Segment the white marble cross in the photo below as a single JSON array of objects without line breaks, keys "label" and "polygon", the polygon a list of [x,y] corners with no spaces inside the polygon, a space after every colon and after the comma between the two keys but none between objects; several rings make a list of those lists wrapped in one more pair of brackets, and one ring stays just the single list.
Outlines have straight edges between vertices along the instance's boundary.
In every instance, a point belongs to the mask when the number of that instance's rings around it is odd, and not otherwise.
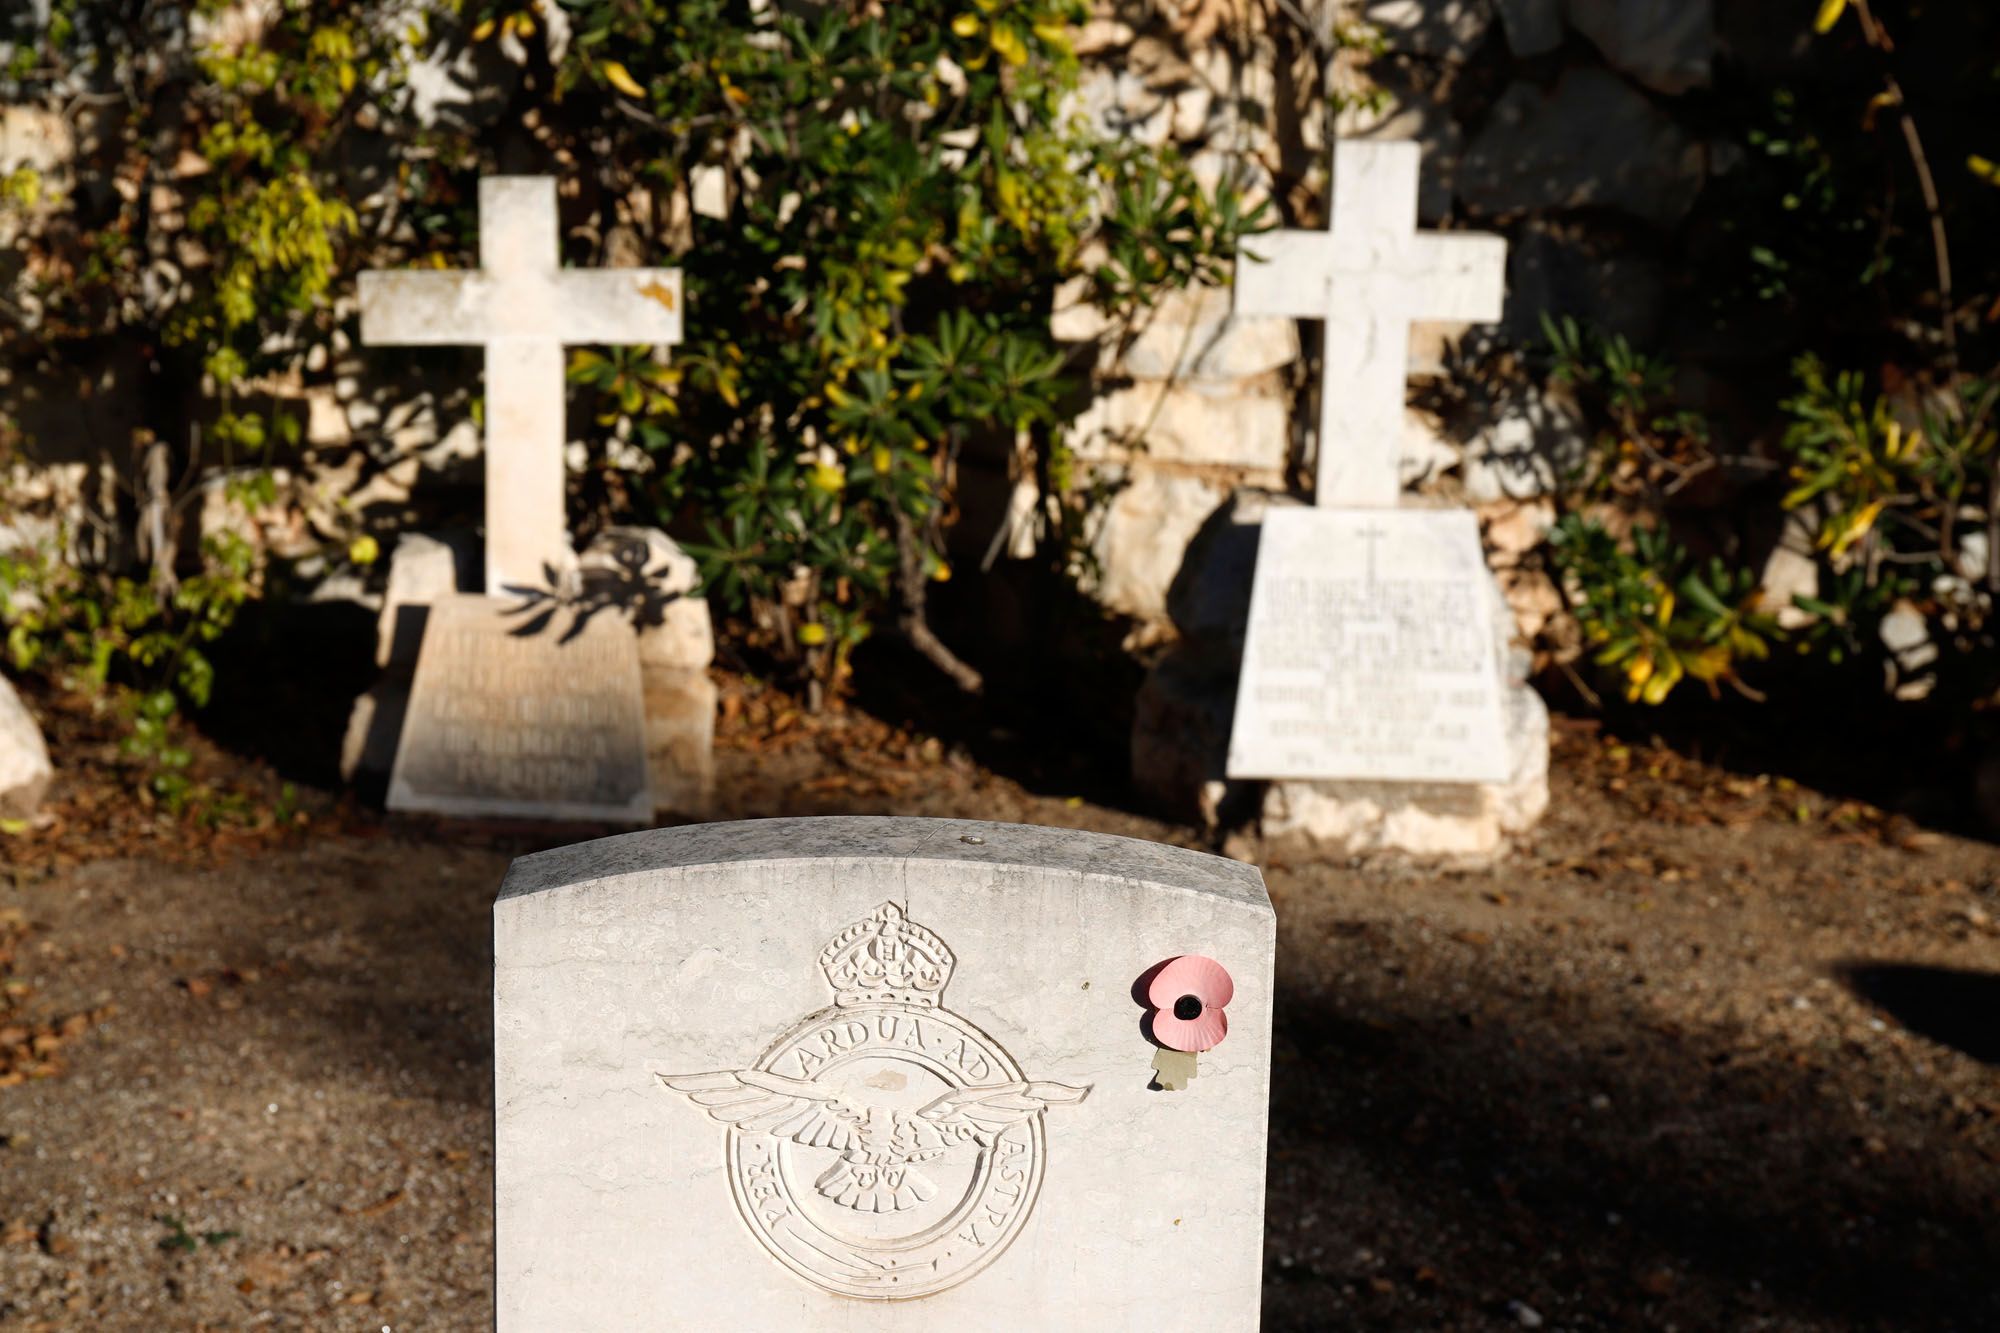
[{"label": "white marble cross", "polygon": [[371,271],[360,274],[361,340],[372,345],[484,345],[486,414],[485,589],[490,596],[519,587],[546,588],[550,574],[573,563],[564,505],[565,343],[674,344],[682,339],[681,273],[674,269],[561,269],[555,181],[552,177],[483,177],[479,190],[479,271]]},{"label": "white marble cross", "polygon": [[1417,320],[1493,321],[1501,316],[1505,271],[1505,240],[1493,235],[1420,233],[1415,230],[1421,148],[1415,143],[1345,141],[1336,143],[1329,231],[1277,231],[1245,242],[1250,256],[1236,268],[1236,312],[1324,320],[1325,326],[1315,503],[1321,506],[1393,507],[1397,502],[1410,325]]}]

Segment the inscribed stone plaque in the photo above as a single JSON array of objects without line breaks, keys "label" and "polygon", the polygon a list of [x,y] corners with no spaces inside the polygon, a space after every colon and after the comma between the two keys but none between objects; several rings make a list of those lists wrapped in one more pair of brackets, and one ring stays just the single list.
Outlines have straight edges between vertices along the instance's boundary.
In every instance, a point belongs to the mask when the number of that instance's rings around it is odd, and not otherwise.
[{"label": "inscribed stone plaque", "polygon": [[1301,778],[1495,782],[1508,777],[1499,668],[1495,659],[1491,602],[1476,520],[1469,511],[1291,509],[1271,511],[1262,526],[1227,766],[1231,778]]},{"label": "inscribed stone plaque", "polygon": [[540,623],[540,613],[481,596],[452,596],[431,604],[386,802],[391,809],[469,816],[485,815],[646,823],[652,816],[637,643],[630,625],[615,615],[599,614],[579,623],[563,610]]},{"label": "inscribed stone plaque", "polygon": [[[955,820],[855,817],[767,820],[647,831],[524,857],[513,864],[495,907],[496,1306],[501,1333],[553,1330],[922,1331],[1254,1329],[1259,1322],[1274,916],[1255,868],[1200,853],[1094,833]],[[1156,1090],[1140,982],[1160,963],[1191,952],[1217,959],[1234,979],[1225,1040],[1203,1055],[1185,1091]]]}]

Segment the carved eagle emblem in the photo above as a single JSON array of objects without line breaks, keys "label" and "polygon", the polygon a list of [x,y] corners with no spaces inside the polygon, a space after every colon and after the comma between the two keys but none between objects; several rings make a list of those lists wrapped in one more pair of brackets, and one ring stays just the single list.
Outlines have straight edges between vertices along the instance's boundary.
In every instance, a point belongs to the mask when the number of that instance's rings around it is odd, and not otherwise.
[{"label": "carved eagle emblem", "polygon": [[816,1192],[839,1205],[860,1212],[881,1213],[907,1210],[934,1197],[938,1187],[916,1167],[969,1143],[983,1153],[1006,1128],[1032,1117],[1049,1106],[1082,1102],[1090,1090],[1047,1081],[1020,1081],[954,1089],[913,1110],[865,1104],[831,1092],[812,1081],[749,1069],[659,1077],[666,1086],[689,1097],[714,1119],[742,1133],[765,1134],[841,1154],[815,1181]]}]

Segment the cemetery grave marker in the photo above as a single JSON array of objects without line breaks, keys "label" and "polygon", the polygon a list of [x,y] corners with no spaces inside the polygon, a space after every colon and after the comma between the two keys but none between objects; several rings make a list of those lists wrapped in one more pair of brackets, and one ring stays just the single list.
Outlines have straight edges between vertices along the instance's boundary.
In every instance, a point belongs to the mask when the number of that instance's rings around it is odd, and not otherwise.
[{"label": "cemetery grave marker", "polygon": [[[854,817],[767,820],[645,831],[518,859],[495,905],[496,1291],[501,1333],[559,1328],[887,1331],[1255,1329],[1260,1308],[1274,917],[1255,868],[1205,854],[1094,833],[955,820]],[[1223,1015],[1208,1019],[1200,1077],[1172,1093],[1155,1086],[1143,982],[1163,961],[1198,952],[1234,977],[1223,1042],[1207,1046]]]},{"label": "cemetery grave marker", "polygon": [[[613,614],[591,615],[546,594],[578,565],[564,521],[565,343],[672,344],[682,340],[681,273],[667,269],[562,269],[555,179],[548,177],[486,177],[479,186],[481,268],[475,271],[368,271],[359,278],[364,343],[485,346],[485,598],[446,597],[430,603],[393,762],[387,804],[395,810],[645,823],[653,813],[638,640],[631,625]],[[498,599],[509,593],[523,599],[511,607]]]},{"label": "cemetery grave marker", "polygon": [[1499,782],[1509,777],[1494,602],[1476,520],[1469,510],[1397,509],[1410,324],[1420,318],[1497,320],[1504,291],[1505,241],[1495,236],[1427,234],[1415,230],[1420,149],[1413,143],[1337,143],[1329,231],[1280,231],[1248,243],[1268,260],[1238,266],[1238,313],[1322,319],[1325,334],[1315,509],[1272,509],[1261,530],[1226,770],[1230,778]]},{"label": "cemetery grave marker", "polygon": [[1330,225],[1327,230],[1280,230],[1248,240],[1245,247],[1264,261],[1239,264],[1235,281],[1237,314],[1287,316],[1324,322],[1315,501],[1320,506],[1394,507],[1398,501],[1410,327],[1415,320],[1498,320],[1504,295],[1506,241],[1497,235],[1421,233],[1415,229],[1421,149],[1415,143],[1342,141],[1336,145]]},{"label": "cemetery grave marker", "polygon": [[472,271],[366,271],[359,276],[363,343],[381,345],[484,345],[486,407],[485,587],[488,594],[548,586],[550,570],[564,570],[573,562],[564,507],[565,343],[675,344],[683,338],[681,275],[676,269],[562,269],[555,178],[494,176],[479,181],[480,269]]},{"label": "cemetery grave marker", "polygon": [[1492,609],[1476,520],[1468,510],[1395,510],[1346,515],[1301,508],[1274,509],[1264,518],[1252,591],[1248,634],[1229,751],[1229,773],[1276,779],[1325,777],[1462,782],[1505,780],[1508,758],[1499,710]]},{"label": "cemetery grave marker", "polygon": [[561,820],[603,820],[631,824],[650,822],[654,810],[645,749],[639,657],[630,627],[607,613],[572,622],[558,613],[546,626],[527,633],[522,612],[493,599],[458,594],[432,603],[388,794],[389,808],[469,816],[514,816]]}]

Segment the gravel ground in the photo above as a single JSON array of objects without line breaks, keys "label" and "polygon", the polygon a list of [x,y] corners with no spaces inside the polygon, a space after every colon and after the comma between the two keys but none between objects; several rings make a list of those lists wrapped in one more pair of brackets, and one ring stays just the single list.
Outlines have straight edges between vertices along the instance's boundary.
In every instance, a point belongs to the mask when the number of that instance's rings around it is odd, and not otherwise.
[{"label": "gravel ground", "polygon": [[[1281,929],[1264,1325],[1269,1329],[1989,1329],[2000,1327],[1999,851],[1765,778],[1727,773],[1568,727],[1560,731],[1554,811],[1517,855],[1490,869],[1424,870],[1398,861],[1326,862],[1289,848],[1234,848],[1263,855]],[[510,855],[551,839],[549,832],[388,821],[322,806],[305,832],[249,844],[177,836],[166,823],[143,855],[38,850],[0,891],[0,1051],[12,1026],[14,1065],[0,1064],[0,1326],[28,1329],[485,1329],[490,1323],[489,903]],[[1194,844],[1194,833],[1055,794],[1035,795],[938,745],[860,718],[822,723],[751,709],[724,729],[722,815],[898,811],[1071,824]],[[59,807],[104,800],[74,784]]]}]

